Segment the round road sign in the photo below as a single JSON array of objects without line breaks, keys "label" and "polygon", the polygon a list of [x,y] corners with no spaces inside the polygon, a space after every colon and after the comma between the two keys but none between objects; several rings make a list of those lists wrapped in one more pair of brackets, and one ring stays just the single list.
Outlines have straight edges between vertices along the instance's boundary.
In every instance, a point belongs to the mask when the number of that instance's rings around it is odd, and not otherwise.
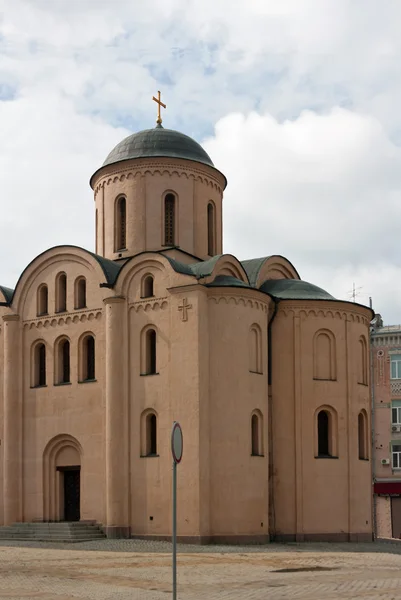
[{"label": "round road sign", "polygon": [[181,426],[178,422],[174,422],[171,435],[171,447],[173,459],[175,463],[180,463],[182,458],[183,450],[183,438]]}]

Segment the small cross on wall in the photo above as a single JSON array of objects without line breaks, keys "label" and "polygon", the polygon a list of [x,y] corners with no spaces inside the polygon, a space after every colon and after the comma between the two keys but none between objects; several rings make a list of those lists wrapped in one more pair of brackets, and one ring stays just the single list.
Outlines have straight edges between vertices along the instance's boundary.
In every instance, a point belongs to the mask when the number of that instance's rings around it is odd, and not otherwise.
[{"label": "small cross on wall", "polygon": [[188,310],[192,308],[192,304],[187,304],[187,298],[183,298],[182,303],[178,308],[179,311],[182,312],[182,321],[187,321],[188,319]]}]

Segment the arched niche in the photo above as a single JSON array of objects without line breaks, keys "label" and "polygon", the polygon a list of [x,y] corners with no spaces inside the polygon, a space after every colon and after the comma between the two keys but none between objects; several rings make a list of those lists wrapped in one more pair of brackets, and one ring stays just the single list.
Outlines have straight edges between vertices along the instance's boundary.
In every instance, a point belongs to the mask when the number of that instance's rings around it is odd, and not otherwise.
[{"label": "arched niche", "polygon": [[315,334],[313,340],[313,378],[316,380],[326,380],[333,381],[337,379],[336,339],[334,333],[328,329],[319,329]]}]

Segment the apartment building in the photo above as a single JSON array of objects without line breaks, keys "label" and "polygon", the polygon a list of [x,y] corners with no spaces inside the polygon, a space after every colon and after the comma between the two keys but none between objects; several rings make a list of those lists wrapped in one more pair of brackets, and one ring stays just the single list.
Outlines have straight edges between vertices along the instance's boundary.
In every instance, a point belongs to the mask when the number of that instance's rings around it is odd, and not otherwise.
[{"label": "apartment building", "polygon": [[372,385],[372,406],[373,416],[372,421],[373,449],[372,456],[374,497],[373,501],[375,534],[379,537],[388,537],[401,538],[401,325],[383,326],[381,315],[376,315],[371,328],[371,363]]}]

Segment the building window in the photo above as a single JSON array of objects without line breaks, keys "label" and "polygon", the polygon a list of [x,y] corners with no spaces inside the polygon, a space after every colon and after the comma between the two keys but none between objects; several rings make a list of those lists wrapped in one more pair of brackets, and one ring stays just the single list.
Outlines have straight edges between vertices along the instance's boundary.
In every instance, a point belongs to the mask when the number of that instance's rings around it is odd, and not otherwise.
[{"label": "building window", "polygon": [[359,339],[358,344],[358,383],[365,385],[369,384],[368,383],[367,364],[367,345],[365,337],[361,336]]},{"label": "building window", "polygon": [[164,238],[164,245],[174,246],[175,242],[175,196],[170,193],[165,196],[164,203],[164,223],[165,227]]},{"label": "building window", "polygon": [[46,386],[46,348],[44,343],[39,343],[34,347],[33,358],[33,379],[32,383],[33,387]]},{"label": "building window", "polygon": [[401,355],[390,355],[391,375],[391,379],[401,379]]},{"label": "building window", "polygon": [[79,378],[81,382],[87,381],[91,381],[95,380],[95,340],[93,336],[89,334],[90,335],[85,335],[81,341],[80,364],[80,378]]},{"label": "building window", "polygon": [[263,456],[263,421],[262,414],[258,411],[254,411],[251,417],[251,456]]},{"label": "building window", "polygon": [[313,352],[313,366],[314,372],[313,377],[317,380],[336,380],[336,347],[334,334],[328,330],[320,330],[314,335]]},{"label": "building window", "polygon": [[118,251],[126,249],[126,198],[122,196],[116,200],[115,209],[115,251]]},{"label": "building window", "polygon": [[155,414],[149,414],[146,419],[147,427],[147,455],[157,455],[157,420]]},{"label": "building window", "polygon": [[395,425],[401,425],[401,406],[397,407],[392,406],[392,424]]},{"label": "building window", "polygon": [[141,295],[143,298],[152,297],[154,296],[154,279],[152,275],[147,275],[143,278],[142,283],[142,291]]},{"label": "building window", "polygon": [[365,411],[361,411],[358,416],[358,449],[359,459],[364,460],[368,459],[368,446],[367,415]]},{"label": "building window", "polygon": [[207,221],[208,243],[208,255],[214,256],[216,251],[215,246],[215,239],[216,235],[215,234],[216,230],[215,221],[215,208],[213,203],[209,201],[207,208]]},{"label": "building window", "polygon": [[392,447],[392,468],[395,469],[401,469],[401,445],[397,445],[393,444]]},{"label": "building window", "polygon": [[48,288],[46,284],[42,284],[38,289],[37,298],[37,316],[40,316],[48,314]]},{"label": "building window", "polygon": [[147,329],[145,336],[145,369],[144,374],[150,375],[151,374],[156,374],[156,331],[153,329]]},{"label": "building window", "polygon": [[262,361],[262,336],[260,327],[256,324],[251,326],[249,334],[249,372],[256,373],[263,374]]},{"label": "building window", "polygon": [[74,299],[75,309],[79,309],[86,308],[86,280],[84,277],[80,277],[75,280],[74,293]]},{"label": "building window", "polygon": [[142,414],[141,421],[141,457],[150,456],[157,456],[157,417],[154,411],[147,410]]},{"label": "building window", "polygon": [[55,382],[56,384],[65,383],[70,383],[70,343],[68,339],[62,339],[57,343],[55,355],[56,357],[55,367],[56,365]]},{"label": "building window", "polygon": [[67,278],[65,273],[59,273],[56,278],[56,312],[65,312],[67,309]]},{"label": "building window", "polygon": [[318,417],[318,456],[331,456],[329,449],[329,414],[324,410],[319,412]]}]

